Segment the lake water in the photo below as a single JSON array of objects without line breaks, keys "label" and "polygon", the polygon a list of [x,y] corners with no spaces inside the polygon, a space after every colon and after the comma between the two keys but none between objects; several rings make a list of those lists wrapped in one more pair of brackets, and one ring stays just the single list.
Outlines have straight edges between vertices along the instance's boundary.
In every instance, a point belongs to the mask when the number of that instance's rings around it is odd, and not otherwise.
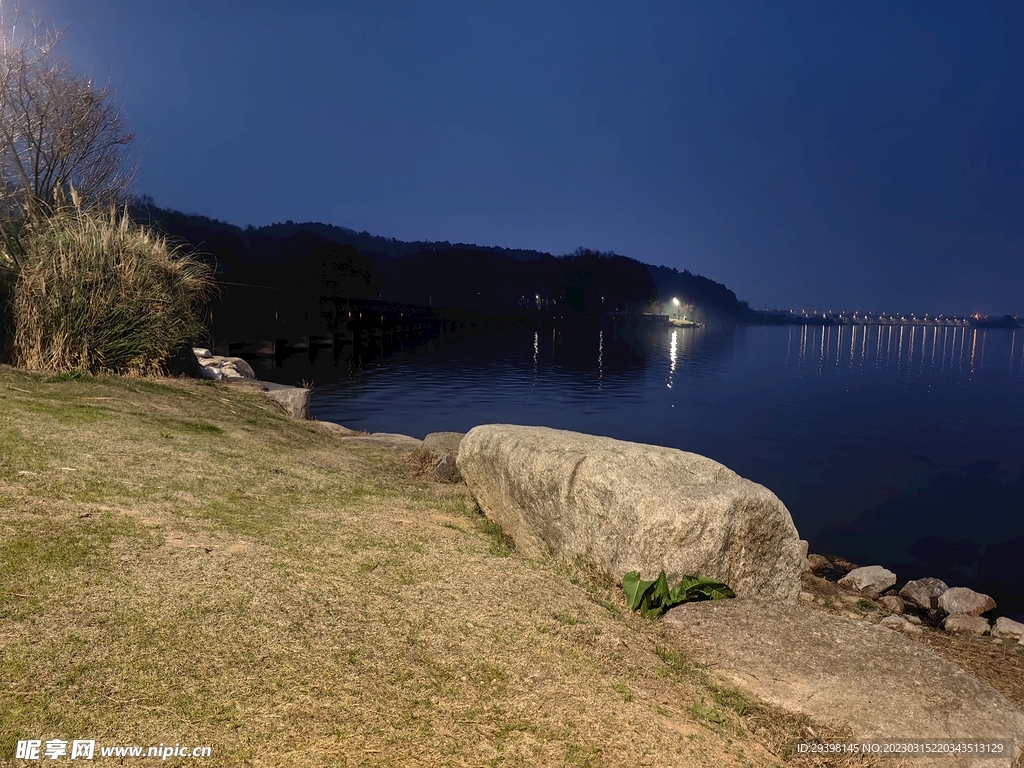
[{"label": "lake water", "polygon": [[419,437],[433,431],[465,431],[483,422],[542,425],[679,448],[710,456],[778,494],[813,551],[843,555],[860,564],[882,564],[896,572],[901,582],[930,575],[991,594],[999,604],[996,614],[1024,618],[1024,331],[943,327],[875,326],[677,329],[661,326],[627,334],[610,328],[521,330],[464,337],[440,337],[361,349],[336,361],[328,348],[311,362],[306,354],[289,357],[276,369],[266,360],[259,377],[293,384],[303,377],[316,383],[310,407],[314,417],[369,431],[399,432]]}]

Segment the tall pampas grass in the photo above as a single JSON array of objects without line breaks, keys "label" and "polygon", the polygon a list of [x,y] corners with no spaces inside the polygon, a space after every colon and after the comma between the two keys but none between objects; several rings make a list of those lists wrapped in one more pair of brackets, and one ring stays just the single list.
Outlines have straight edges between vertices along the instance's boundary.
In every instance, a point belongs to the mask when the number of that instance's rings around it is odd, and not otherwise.
[{"label": "tall pampas grass", "polygon": [[65,208],[29,226],[23,236],[24,253],[14,286],[12,306],[14,323],[12,356],[16,365],[30,370],[110,372],[133,375],[165,374],[174,360],[207,335],[200,315],[214,288],[212,270],[192,253],[169,242],[166,238],[132,222],[126,214],[113,211],[108,214],[83,211],[76,206]]}]

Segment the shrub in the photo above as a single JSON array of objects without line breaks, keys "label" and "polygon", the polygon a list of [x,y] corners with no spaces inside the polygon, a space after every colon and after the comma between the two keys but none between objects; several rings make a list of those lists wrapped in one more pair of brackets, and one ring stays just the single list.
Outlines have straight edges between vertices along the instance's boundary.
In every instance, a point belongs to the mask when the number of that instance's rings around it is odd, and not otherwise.
[{"label": "shrub", "polygon": [[170,244],[167,239],[113,212],[107,215],[64,209],[53,216],[27,226],[22,239],[24,254],[14,287],[12,306],[14,333],[12,354],[15,364],[30,370],[110,372],[125,374],[157,374],[167,372],[168,366],[207,333],[199,315],[213,288],[212,271],[192,254]]}]

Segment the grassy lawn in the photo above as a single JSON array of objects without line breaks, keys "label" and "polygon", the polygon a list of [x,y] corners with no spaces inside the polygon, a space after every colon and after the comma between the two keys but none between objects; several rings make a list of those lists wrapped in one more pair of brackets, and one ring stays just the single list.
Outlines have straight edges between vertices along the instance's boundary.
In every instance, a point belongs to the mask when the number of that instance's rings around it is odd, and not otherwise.
[{"label": "grassy lawn", "polygon": [[[657,624],[627,614],[621,592],[569,569],[525,559],[507,547],[500,531],[486,524],[464,486],[436,483],[408,453],[340,442],[310,422],[291,421],[261,397],[210,382],[101,378],[44,377],[0,367],[0,763],[12,761],[18,739],[96,739],[100,745],[209,744],[208,765],[483,765],[676,766],[807,764],[791,753],[794,743],[809,739],[806,721],[772,712],[718,686],[663,641]],[[170,758],[165,765],[197,764],[193,759]]]}]

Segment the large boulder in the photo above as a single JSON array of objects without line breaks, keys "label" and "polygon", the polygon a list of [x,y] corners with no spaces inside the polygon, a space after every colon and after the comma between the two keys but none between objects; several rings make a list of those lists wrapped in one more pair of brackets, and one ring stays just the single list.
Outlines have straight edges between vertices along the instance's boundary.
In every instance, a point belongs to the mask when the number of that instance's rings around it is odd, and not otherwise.
[{"label": "large boulder", "polygon": [[671,581],[687,574],[709,576],[728,584],[738,595],[795,603],[799,593],[803,553],[789,511],[771,491],[742,477],[707,457],[672,449],[540,427],[489,425],[473,428],[462,440],[456,465],[484,513],[501,526],[524,555],[585,562],[617,580],[630,571],[638,570],[647,579],[665,570]]}]

